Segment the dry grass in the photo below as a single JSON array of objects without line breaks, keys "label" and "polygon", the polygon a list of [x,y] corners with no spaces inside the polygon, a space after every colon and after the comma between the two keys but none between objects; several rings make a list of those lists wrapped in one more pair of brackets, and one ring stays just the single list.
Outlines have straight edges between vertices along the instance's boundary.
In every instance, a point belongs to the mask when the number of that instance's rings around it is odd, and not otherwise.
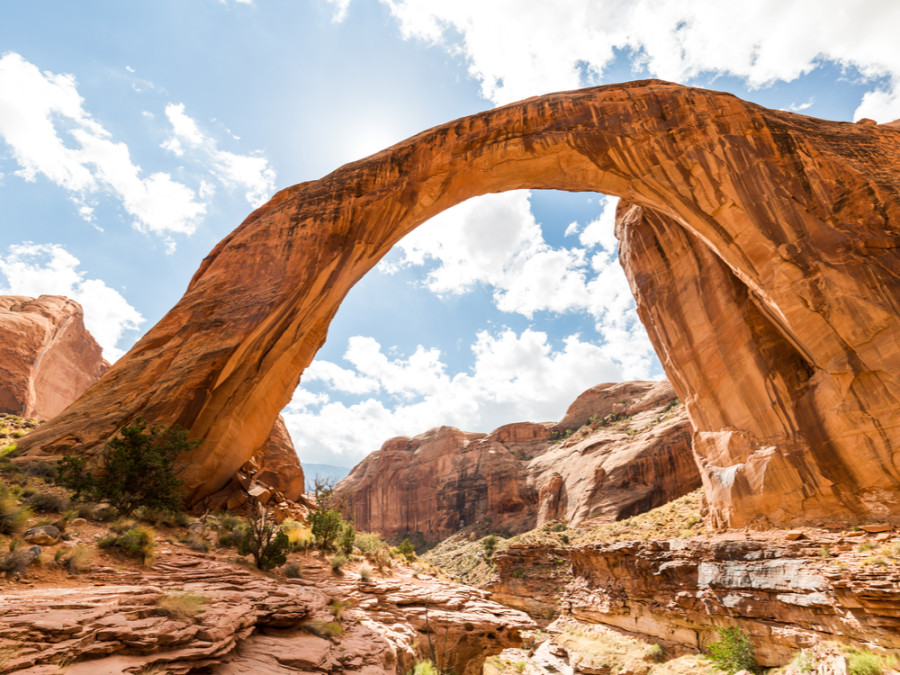
[{"label": "dry grass", "polygon": [[203,611],[208,601],[208,597],[187,591],[178,593],[168,593],[160,597],[158,604],[160,612],[166,616],[181,620],[188,620],[193,618]]},{"label": "dry grass", "polygon": [[700,508],[702,490],[698,489],[653,510],[617,522],[591,526],[589,522],[581,524],[571,537],[571,544],[578,545],[622,541],[685,538],[703,533],[704,529]]},{"label": "dry grass", "polygon": [[601,626],[578,624],[573,622],[565,627],[558,635],[553,638],[553,642],[566,649],[569,654],[568,662],[578,670],[589,672],[600,672],[607,668],[610,672],[626,672],[638,675],[649,673],[652,667],[658,663],[662,655],[662,650],[659,645],[649,644],[617,633]]}]

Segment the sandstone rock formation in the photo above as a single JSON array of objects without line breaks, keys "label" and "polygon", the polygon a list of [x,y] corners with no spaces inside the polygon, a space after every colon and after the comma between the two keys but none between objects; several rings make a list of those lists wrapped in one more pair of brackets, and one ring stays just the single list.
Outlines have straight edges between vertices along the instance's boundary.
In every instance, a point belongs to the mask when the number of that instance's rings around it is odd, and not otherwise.
[{"label": "sandstone rock formation", "polygon": [[252,499],[272,508],[279,523],[285,516],[303,520],[311,504],[304,496],[305,479],[303,470],[282,417],[279,415],[268,439],[235,474],[224,487],[203,500],[199,505],[205,509],[214,511],[227,509],[234,511],[243,509]]},{"label": "sandstone rock formation", "polygon": [[717,638],[716,627],[738,626],[748,632],[760,665],[784,665],[797,650],[834,639],[860,647],[900,648],[900,567],[888,552],[900,544],[898,537],[884,534],[882,539],[812,531],[792,541],[779,532],[698,539],[618,542],[566,548],[519,545],[503,550],[495,556],[501,580],[490,586],[493,598],[516,607],[542,611],[549,607],[586,623],[599,623],[646,637],[667,647],[700,651]]},{"label": "sandstone rock formation", "polygon": [[83,310],[77,302],[60,296],[43,295],[36,299],[22,296],[0,296],[0,411],[30,418],[51,419],[76,399],[108,369],[109,365],[103,358],[101,348],[86,329],[83,322]]},{"label": "sandstone rock formation", "polygon": [[[89,575],[90,584],[0,590],[0,672],[33,675],[56,672],[62,662],[68,675],[162,672],[174,675],[203,671],[216,675],[305,673],[383,675],[405,672],[418,657],[431,632],[452,645],[446,665],[462,675],[479,674],[485,657],[521,643],[520,631],[535,626],[526,615],[491,602],[482,591],[403,572],[362,582],[355,573],[336,578],[324,563],[304,563],[304,579],[276,579],[199,554],[165,552],[151,570],[143,572],[100,567]],[[188,593],[203,598],[197,617],[173,615],[162,607],[159,600]],[[333,602],[340,601],[343,613],[336,617]]]},{"label": "sandstone rock formation", "polygon": [[481,523],[516,533],[559,519],[575,525],[587,519],[613,521],[651,509],[693,490],[701,483],[691,452],[691,434],[687,417],[668,382],[631,382],[596,386],[579,396],[560,423],[518,423],[506,425],[487,434],[463,432],[450,426],[433,429],[413,438],[394,437],[360,463],[335,489],[336,501],[358,529],[378,532],[386,537],[419,533],[427,542],[442,539],[470,524]]},{"label": "sandstone rock formation", "polygon": [[[150,421],[185,426],[204,443],[182,461],[193,501],[219,490],[262,443],[325,337],[329,323],[349,289],[407,233],[441,210],[476,195],[518,188],[596,191],[622,197],[642,211],[622,221],[623,261],[673,385],[694,419],[707,492],[715,523],[728,525],[805,522],[839,523],[878,518],[900,521],[900,347],[900,247],[900,131],[895,126],[831,122],[763,108],[728,95],[653,80],[542,96],[467,117],[427,131],[322,178],[286,189],[252,214],[205,258],[180,302],[76,404],[22,444],[30,454],[93,453],[120,427],[140,414]],[[685,362],[676,328],[704,355]],[[746,376],[735,366],[738,359],[750,360]],[[667,281],[656,285],[648,272]]]}]

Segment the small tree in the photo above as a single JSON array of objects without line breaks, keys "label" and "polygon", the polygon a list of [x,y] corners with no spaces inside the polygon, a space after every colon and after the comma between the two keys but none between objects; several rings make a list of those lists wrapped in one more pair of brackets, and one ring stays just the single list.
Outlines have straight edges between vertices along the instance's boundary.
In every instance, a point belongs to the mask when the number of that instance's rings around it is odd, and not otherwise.
[{"label": "small tree", "polygon": [[343,528],[338,545],[340,551],[346,555],[350,555],[352,553],[355,542],[355,530],[352,523],[346,523]]},{"label": "small tree", "polygon": [[318,474],[313,478],[312,489],[318,508],[324,510],[332,508],[332,504],[334,491],[337,481],[332,477]]},{"label": "small tree", "polygon": [[492,534],[485,537],[482,541],[484,552],[485,560],[490,561],[495,553],[497,542],[498,541],[496,536]]},{"label": "small tree", "polygon": [[343,530],[344,522],[339,513],[332,509],[322,509],[320,508],[309,515],[308,520],[314,540],[319,548],[327,550],[333,550],[336,540]]},{"label": "small tree", "polygon": [[150,426],[138,418],[135,424],[123,427],[118,436],[107,443],[102,455],[99,474],[95,476],[88,472],[84,457],[65,456],[58,464],[58,483],[76,492],[74,497],[107,501],[123,516],[129,516],[137,507],[166,510],[177,510],[181,508],[182,498],[178,491],[182,481],[175,476],[174,461],[179,455],[194,449],[201,441],[188,439],[188,432],[178,427],[168,428],[158,425]]},{"label": "small tree", "polygon": [[745,669],[751,672],[756,672],[755,654],[748,633],[735,626],[726,628],[716,628],[720,639],[710,644],[707,651],[709,657],[713,662],[715,667],[731,675]]},{"label": "small tree", "polygon": [[243,555],[251,554],[257,567],[265,571],[284,565],[287,559],[286,554],[290,547],[290,542],[287,534],[277,527],[268,510],[259,501],[254,501],[251,506],[247,524],[244,528],[242,537],[238,543],[238,554]]},{"label": "small tree", "polygon": [[403,540],[397,547],[398,552],[401,554],[410,562],[415,558],[415,549],[414,545],[410,541],[408,537],[403,539]]}]

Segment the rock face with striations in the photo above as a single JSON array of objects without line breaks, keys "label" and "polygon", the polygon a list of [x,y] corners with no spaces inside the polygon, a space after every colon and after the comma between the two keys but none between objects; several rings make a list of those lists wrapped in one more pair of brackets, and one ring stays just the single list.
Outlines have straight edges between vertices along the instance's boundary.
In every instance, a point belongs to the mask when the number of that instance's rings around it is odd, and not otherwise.
[{"label": "rock face with striations", "polygon": [[101,348],[84,326],[82,307],[76,302],[61,296],[43,295],[36,299],[20,296],[0,296],[0,411],[26,417],[49,419],[55,416],[76,399],[110,367],[103,358]]},{"label": "rock face with striations", "polygon": [[541,96],[449,122],[315,180],[282,190],[221,242],[201,264],[181,301],[75,404],[21,444],[28,455],[51,457],[68,452],[94,454],[122,425],[140,414],[153,423],[179,424],[205,442],[181,460],[193,503],[219,490],[264,441],[326,335],[329,324],[350,288],[411,230],[448,207],[481,194],[524,188],[594,191],[621,197],[639,210],[620,220],[621,257],[669,378],[691,417],[713,520],[720,525],[851,523],[874,518],[900,522],[900,153],[900,130],[896,126],[831,122],[764,108],[729,95],[656,81],[643,81]]},{"label": "rock face with striations", "polygon": [[630,382],[600,385],[585,392],[572,405],[561,423],[521,423],[506,425],[488,433],[468,433],[447,426],[433,429],[413,438],[401,437],[391,439],[352,470],[336,487],[335,498],[347,516],[352,516],[357,529],[379,532],[384,536],[419,534],[429,541],[437,541],[473,523],[489,523],[492,527],[518,533],[557,519],[576,524],[585,520],[614,521],[658,506],[697,488],[701,481],[691,453],[691,434],[688,419],[668,382]]}]

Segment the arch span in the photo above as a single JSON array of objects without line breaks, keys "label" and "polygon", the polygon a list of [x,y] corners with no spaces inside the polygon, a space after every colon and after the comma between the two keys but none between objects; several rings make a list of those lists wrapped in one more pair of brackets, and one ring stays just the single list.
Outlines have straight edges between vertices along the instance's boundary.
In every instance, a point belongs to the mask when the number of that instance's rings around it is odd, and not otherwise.
[{"label": "arch span", "polygon": [[164,424],[180,424],[205,441],[183,461],[191,501],[197,502],[220,487],[263,441],[326,336],[328,325],[349,289],[403,236],[436,213],[476,195],[521,188],[601,192],[625,198],[618,224],[623,263],[661,361],[693,420],[698,461],[716,523],[732,525],[897,518],[900,511],[900,381],[900,237],[900,130],[887,126],[834,123],[767,109],[724,94],[652,80],[541,96],[438,126],[317,180],[286,188],[246,219],[205,258],[180,302],[71,407],[21,444],[28,454],[94,453],[117,429],[137,416]]}]

